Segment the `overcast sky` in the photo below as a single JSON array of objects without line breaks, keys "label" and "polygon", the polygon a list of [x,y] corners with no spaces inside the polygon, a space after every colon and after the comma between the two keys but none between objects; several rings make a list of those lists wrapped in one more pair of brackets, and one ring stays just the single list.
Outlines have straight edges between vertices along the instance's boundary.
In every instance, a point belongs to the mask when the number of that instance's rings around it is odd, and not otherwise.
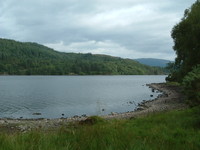
[{"label": "overcast sky", "polygon": [[68,52],[78,52],[83,53],[104,54],[126,58],[157,58],[174,60],[175,55],[172,49],[173,43],[170,34],[172,27],[181,20],[185,9],[190,7],[196,0],[0,0],[0,37],[3,38],[13,39],[19,41],[40,43],[59,51]]}]

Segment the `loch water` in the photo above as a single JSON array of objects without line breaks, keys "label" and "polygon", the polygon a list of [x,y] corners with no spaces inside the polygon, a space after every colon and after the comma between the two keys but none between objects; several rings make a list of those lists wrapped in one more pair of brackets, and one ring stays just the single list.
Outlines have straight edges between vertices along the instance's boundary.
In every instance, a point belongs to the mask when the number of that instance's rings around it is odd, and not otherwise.
[{"label": "loch water", "polygon": [[[75,115],[81,116],[82,115],[104,115],[109,114],[112,112],[118,112],[118,113],[136,110],[137,104],[145,100],[155,99],[160,93],[153,91],[145,84],[165,82],[165,75],[134,75],[126,76],[122,76],[0,76],[0,118],[28,118],[26,119],[35,118],[50,118],[71,117]],[[149,96],[153,94],[153,97]]]}]

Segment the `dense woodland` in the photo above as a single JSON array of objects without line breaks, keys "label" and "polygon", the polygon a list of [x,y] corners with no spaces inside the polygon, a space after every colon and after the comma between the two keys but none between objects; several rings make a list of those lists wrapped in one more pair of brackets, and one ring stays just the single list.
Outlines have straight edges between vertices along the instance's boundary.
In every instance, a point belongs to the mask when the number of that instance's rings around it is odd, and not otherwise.
[{"label": "dense woodland", "polygon": [[195,105],[200,104],[200,0],[197,0],[191,7],[191,8],[185,10],[184,16],[180,22],[181,23],[176,24],[172,30],[172,37],[174,40],[174,47],[173,47],[177,55],[176,60],[175,58],[175,63],[171,63],[168,67],[171,71],[171,73],[167,78],[168,81],[176,81],[182,84],[184,88],[184,92],[186,95],[191,105]]},{"label": "dense woodland", "polygon": [[163,70],[160,68],[146,66],[139,63],[133,60],[129,59],[123,59],[118,57],[114,57],[103,55],[82,54],[68,53],[63,53],[55,51],[54,50],[39,44],[35,43],[29,43],[17,42],[13,40],[0,39],[0,74],[17,75],[72,75],[76,74],[77,75],[132,75],[155,74],[163,74]]}]

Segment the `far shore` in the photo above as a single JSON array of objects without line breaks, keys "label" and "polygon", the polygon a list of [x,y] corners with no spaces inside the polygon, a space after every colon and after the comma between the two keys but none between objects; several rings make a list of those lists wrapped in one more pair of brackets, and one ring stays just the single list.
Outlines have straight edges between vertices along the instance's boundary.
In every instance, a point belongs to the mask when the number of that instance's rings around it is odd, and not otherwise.
[{"label": "far shore", "polygon": [[[133,119],[139,117],[146,116],[151,114],[173,110],[179,110],[184,109],[188,107],[184,102],[184,98],[179,87],[171,85],[169,85],[165,83],[151,83],[153,84],[148,84],[146,85],[153,89],[151,90],[158,90],[164,93],[155,99],[147,101],[142,101],[144,102],[140,103],[138,109],[134,111],[122,113],[113,113],[108,115],[102,116],[101,117],[107,120],[114,119]],[[49,119],[0,119],[0,124],[1,130],[7,130],[8,132],[17,131],[24,132],[29,131],[33,129],[42,128],[46,130],[58,128],[64,125],[68,125],[71,122],[76,122],[83,121],[87,119],[87,116],[77,116],[69,118]]]}]

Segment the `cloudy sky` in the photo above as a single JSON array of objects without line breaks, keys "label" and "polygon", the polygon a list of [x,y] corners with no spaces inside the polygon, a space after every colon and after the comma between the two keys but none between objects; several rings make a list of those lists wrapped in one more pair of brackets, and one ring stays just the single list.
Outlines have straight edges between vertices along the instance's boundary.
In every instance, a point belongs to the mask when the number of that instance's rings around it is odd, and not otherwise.
[{"label": "cloudy sky", "polygon": [[74,52],[100,54],[104,54],[134,59],[135,58],[160,58],[173,60],[175,55],[172,49],[173,41],[170,36],[171,29],[175,24],[179,22],[183,15],[185,9],[190,7],[196,0],[0,0],[0,37],[3,38],[13,39],[19,41],[40,43],[59,51],[68,52]]}]

